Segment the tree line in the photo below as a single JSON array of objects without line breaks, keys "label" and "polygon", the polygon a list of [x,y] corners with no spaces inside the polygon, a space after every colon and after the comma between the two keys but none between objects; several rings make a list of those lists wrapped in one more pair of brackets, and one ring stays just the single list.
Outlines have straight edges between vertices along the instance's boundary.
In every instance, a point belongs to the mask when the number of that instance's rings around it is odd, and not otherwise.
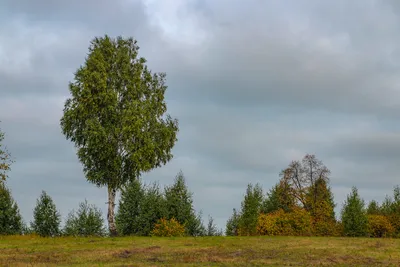
[{"label": "tree line", "polygon": [[[301,161],[293,161],[281,171],[279,181],[265,194],[259,184],[248,184],[239,210],[233,209],[233,213],[226,223],[225,235],[230,236],[278,235],[293,236],[341,236],[364,237],[400,237],[400,187],[396,186],[393,191],[393,197],[387,196],[381,204],[374,200],[366,204],[359,194],[357,188],[353,187],[342,207],[340,216],[336,216],[334,198],[330,185],[330,170],[314,155],[307,154]],[[189,191],[182,170],[176,176],[173,184],[161,190],[159,183],[145,184],[140,178],[130,181],[121,187],[121,195],[116,215],[116,229],[119,235],[152,236],[214,236],[223,235],[222,231],[217,228],[212,217],[209,216],[208,226],[204,225],[201,212],[196,214],[193,204],[193,193]],[[23,221],[17,204],[12,198],[10,190],[3,179],[0,183],[0,234],[30,234],[35,233],[41,236],[102,236],[113,235],[105,226],[101,210],[94,205],[90,205],[86,200],[80,203],[77,210],[72,210],[66,218],[64,227],[61,229],[61,215],[51,197],[44,190],[37,200],[33,213],[33,221],[27,226]],[[0,153],[2,161],[2,170],[10,170],[10,153],[1,145],[5,135],[0,131]]]},{"label": "tree line", "polygon": [[280,179],[277,184],[264,195],[261,186],[249,184],[239,211],[233,208],[233,213],[227,222],[225,234],[229,236],[263,235],[276,236],[280,235],[287,236],[339,236],[362,237],[400,237],[400,187],[396,186],[393,191],[393,197],[387,196],[381,204],[374,200],[367,205],[360,196],[356,187],[352,188],[341,208],[340,216],[336,216],[334,198],[329,183],[330,170],[314,155],[307,154],[301,161],[292,161],[280,174]]},{"label": "tree line", "polygon": [[[116,226],[119,236],[215,236],[223,234],[222,230],[218,230],[211,216],[206,227],[203,223],[201,213],[196,213],[193,204],[192,193],[188,189],[183,173],[179,172],[172,185],[166,187],[162,191],[157,183],[146,185],[139,179],[129,183],[122,188],[116,216]],[[86,200],[80,203],[77,211],[73,210],[67,215],[64,226],[61,228],[61,214],[57,209],[53,199],[44,191],[40,194],[33,212],[33,221],[28,225],[24,223],[17,204],[11,196],[11,192],[4,182],[0,182],[0,235],[35,234],[45,237],[64,236],[107,236],[111,235],[106,229],[101,210],[93,204],[89,204]]]}]

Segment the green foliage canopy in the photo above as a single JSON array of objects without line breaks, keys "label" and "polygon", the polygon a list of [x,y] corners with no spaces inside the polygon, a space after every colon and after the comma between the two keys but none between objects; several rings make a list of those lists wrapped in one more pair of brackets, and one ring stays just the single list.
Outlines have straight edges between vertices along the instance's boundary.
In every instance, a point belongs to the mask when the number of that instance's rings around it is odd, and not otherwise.
[{"label": "green foliage canopy", "polygon": [[146,60],[138,55],[139,48],[136,41],[132,38],[125,39],[121,37],[114,39],[107,36],[100,38],[96,37],[91,43],[85,64],[78,69],[75,74],[75,80],[68,85],[72,97],[66,100],[61,125],[64,135],[74,143],[78,149],[78,157],[83,164],[85,173],[88,180],[99,186],[112,184],[113,187],[118,187],[137,177],[144,171],[148,171],[169,161],[172,157],[171,150],[177,139],[178,121],[165,114],[167,110],[164,94],[167,88],[165,81],[166,75],[162,73],[152,73],[145,64]]}]

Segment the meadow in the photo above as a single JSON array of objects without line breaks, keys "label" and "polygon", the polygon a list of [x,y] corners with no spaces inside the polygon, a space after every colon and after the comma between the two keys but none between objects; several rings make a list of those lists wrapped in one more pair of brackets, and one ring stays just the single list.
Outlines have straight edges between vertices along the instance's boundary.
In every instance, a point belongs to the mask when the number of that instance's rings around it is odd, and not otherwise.
[{"label": "meadow", "polygon": [[1,236],[0,241],[0,266],[7,266],[266,266],[392,266],[400,266],[400,239],[347,238],[343,237],[201,237],[164,238],[146,237],[90,238],[61,237],[57,238],[42,238],[35,236]]}]

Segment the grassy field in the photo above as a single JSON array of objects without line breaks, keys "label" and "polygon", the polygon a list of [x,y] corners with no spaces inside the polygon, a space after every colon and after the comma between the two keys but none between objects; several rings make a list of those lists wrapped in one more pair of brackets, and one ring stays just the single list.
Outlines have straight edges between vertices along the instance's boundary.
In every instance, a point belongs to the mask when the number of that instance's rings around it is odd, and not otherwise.
[{"label": "grassy field", "polygon": [[345,266],[400,266],[400,239],[325,238],[311,237],[217,237],[195,238],[153,238],[135,237],[113,238],[42,238],[30,236],[10,236],[8,237],[0,237],[0,266],[7,266],[166,266],[306,266],[324,265]]}]

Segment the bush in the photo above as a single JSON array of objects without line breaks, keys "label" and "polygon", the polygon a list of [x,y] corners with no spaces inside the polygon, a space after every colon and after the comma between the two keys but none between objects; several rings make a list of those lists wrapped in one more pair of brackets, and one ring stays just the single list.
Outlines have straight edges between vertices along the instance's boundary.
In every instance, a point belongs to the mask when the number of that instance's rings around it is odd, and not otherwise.
[{"label": "bush", "polygon": [[344,227],[342,221],[337,221],[336,223],[335,232],[335,236],[344,236]]},{"label": "bush", "polygon": [[340,236],[342,232],[340,229],[341,226],[335,221],[333,220],[318,220],[320,221],[315,221],[313,225],[313,234],[317,236]]},{"label": "bush", "polygon": [[32,230],[37,234],[43,237],[48,236],[56,236],[60,234],[60,230],[59,230],[61,219],[61,215],[56,209],[56,207],[51,197],[43,190],[40,197],[37,201],[36,206],[34,210],[34,221],[30,223]]},{"label": "bush", "polygon": [[312,231],[312,218],[309,212],[308,212],[304,209],[299,208],[295,208],[292,212],[286,214],[289,218],[289,221],[294,233],[294,235],[307,235],[307,236],[311,235]]},{"label": "bush", "polygon": [[368,215],[368,233],[370,237],[388,237],[392,236],[395,230],[394,228],[387,217],[382,215]]},{"label": "bush", "polygon": [[86,201],[79,204],[79,208],[77,212],[73,211],[69,214],[64,229],[64,235],[81,236],[102,236],[105,234],[104,221],[103,223],[102,213],[97,207],[93,205],[89,205]]},{"label": "bush", "polygon": [[168,237],[181,237],[185,235],[185,226],[180,224],[174,217],[169,220],[162,218],[157,223],[151,233],[151,236]]},{"label": "bush", "polygon": [[394,235],[397,239],[398,238],[400,237],[400,216],[399,211],[395,211],[397,212],[390,214],[386,216],[394,229]]},{"label": "bush", "polygon": [[303,209],[295,208],[292,212],[286,213],[282,210],[277,211],[269,214],[261,214],[258,219],[257,228],[257,233],[261,235],[268,235],[273,236],[277,235],[290,236],[307,236],[311,235],[312,231],[312,220],[311,216],[308,212]]},{"label": "bush", "polygon": [[268,214],[260,214],[257,225],[257,233],[260,235],[266,235],[270,236],[283,235],[289,231],[290,231],[290,228],[288,224],[281,220],[283,217],[285,213],[283,210],[279,210]]}]

